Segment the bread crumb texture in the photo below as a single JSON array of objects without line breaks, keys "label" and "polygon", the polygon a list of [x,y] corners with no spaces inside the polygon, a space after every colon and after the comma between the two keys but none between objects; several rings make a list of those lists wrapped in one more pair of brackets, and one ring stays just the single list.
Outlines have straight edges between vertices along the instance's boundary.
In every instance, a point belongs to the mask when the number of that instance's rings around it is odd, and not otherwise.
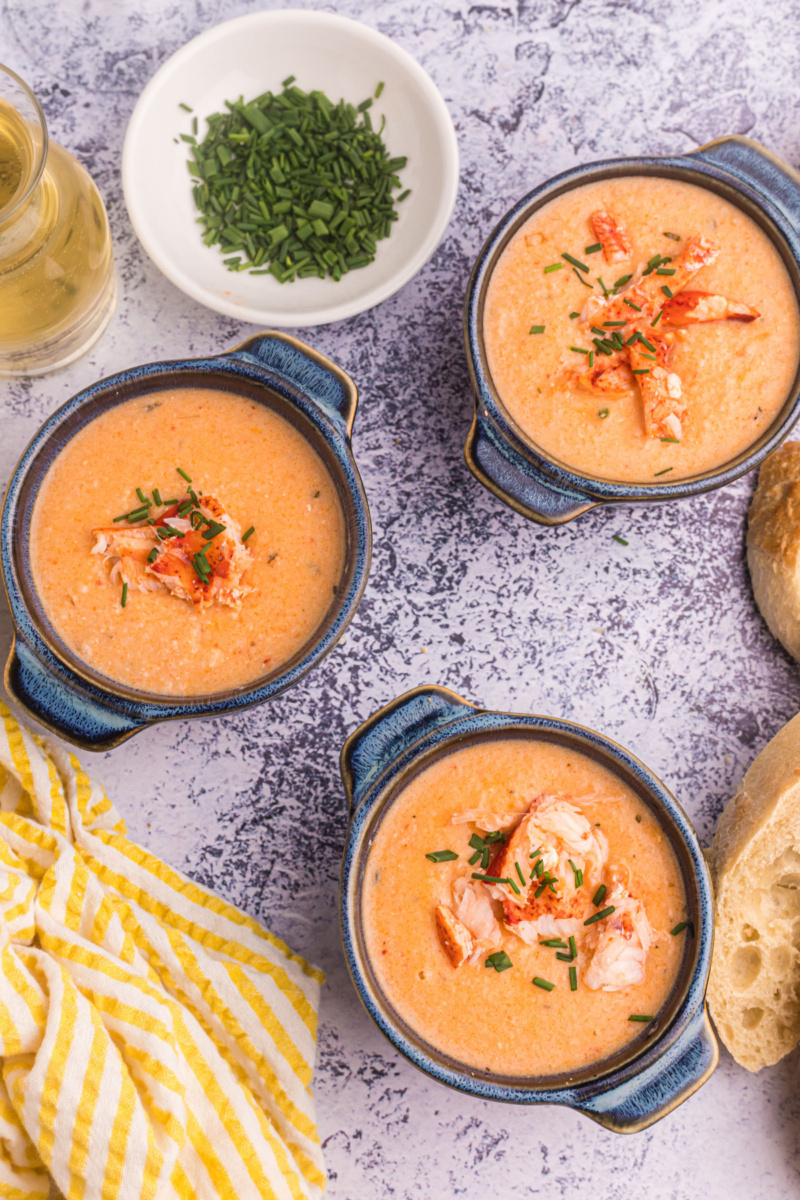
[{"label": "bread crumb texture", "polygon": [[716,936],[708,993],[709,1008],[721,1038],[737,1062],[753,1072],[774,1063],[793,1049],[800,1039],[800,715],[786,725],[753,762],[738,791],[722,814],[709,857],[715,889]]},{"label": "bread crumb texture", "polygon": [[800,441],[787,442],[765,460],[760,470],[758,484],[750,506],[747,542],[748,562],[756,601],[770,630],[794,658],[800,660],[800,511]]}]

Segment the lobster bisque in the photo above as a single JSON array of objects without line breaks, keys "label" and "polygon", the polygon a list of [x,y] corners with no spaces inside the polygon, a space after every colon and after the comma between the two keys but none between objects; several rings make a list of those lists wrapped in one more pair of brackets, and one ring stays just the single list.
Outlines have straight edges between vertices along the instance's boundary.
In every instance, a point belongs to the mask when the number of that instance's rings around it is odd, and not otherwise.
[{"label": "lobster bisque", "polygon": [[[532,443],[576,472],[618,482],[669,482],[718,468],[749,448],[774,420],[787,399],[797,372],[800,341],[800,317],[791,279],[773,242],[742,210],[707,189],[670,178],[633,176],[603,180],[572,189],[535,212],[509,242],[496,264],[487,289],[483,328],[489,371],[505,409]],[[583,311],[591,288],[602,296],[598,276],[608,288],[656,255],[675,258],[691,236],[704,236],[720,248],[717,259],[699,273],[691,286],[744,303],[760,315],[754,321],[714,320],[678,330],[670,355],[670,370],[680,379],[686,412],[679,441],[646,435],[639,389],[633,378],[625,395],[613,397],[595,394],[575,381],[587,359],[569,346],[593,351],[593,330],[569,314]],[[589,220],[595,210],[608,210],[625,230],[632,250],[628,260],[609,265],[601,250],[587,256],[585,249],[598,241]],[[561,256],[565,251],[589,267],[588,273],[575,269]],[[656,282],[668,288],[672,277],[665,273]],[[637,362],[642,370],[654,365],[646,358]],[[544,334],[530,334],[530,328],[543,325]],[[545,273],[545,267],[561,263],[560,269]]]},{"label": "lobster bisque", "polygon": [[[126,402],[102,414],[74,436],[57,457],[44,480],[35,503],[31,531],[31,557],[35,586],[55,631],[85,664],[113,680],[146,692],[174,696],[209,694],[245,686],[275,671],[309,642],[332,606],[343,569],[345,548],[344,518],[334,482],[317,453],[292,425],[264,405],[226,392],[191,388],[155,393]],[[253,560],[242,581],[250,590],[238,609],[215,605],[202,612],[165,591],[130,591],[122,608],[120,590],[102,560],[94,554],[92,530],[138,504],[135,488],[159,488],[163,499],[185,494],[187,484],[175,468],[182,467],[198,489],[217,496],[242,531],[255,528],[246,543]]]},{"label": "lobster bisque", "polygon": [[[619,1051],[647,1028],[646,1023],[629,1021],[631,1015],[656,1016],[667,1001],[679,971],[687,930],[672,936],[669,931],[686,918],[684,889],[676,856],[666,834],[647,806],[615,775],[579,752],[532,738],[487,741],[457,750],[428,766],[399,793],[381,820],[365,867],[362,908],[367,953],[382,991],[399,1016],[424,1040],[459,1063],[506,1076],[543,1076],[586,1068]],[[437,905],[448,902],[454,881],[481,869],[469,862],[474,822],[453,824],[453,816],[474,810],[522,813],[533,796],[538,793],[569,794],[594,829],[602,830],[608,844],[609,862],[628,876],[628,888],[642,902],[653,933],[641,984],[614,991],[591,990],[586,985],[589,929],[577,935],[576,991],[570,990],[569,963],[557,958],[554,947],[527,944],[504,927],[501,943],[513,966],[500,972],[479,961],[454,968],[439,939],[434,915]],[[446,848],[458,853],[458,860],[432,863],[425,855]],[[556,984],[550,992],[532,983],[534,976]],[[584,902],[589,913],[603,910],[592,906],[591,891]]]}]

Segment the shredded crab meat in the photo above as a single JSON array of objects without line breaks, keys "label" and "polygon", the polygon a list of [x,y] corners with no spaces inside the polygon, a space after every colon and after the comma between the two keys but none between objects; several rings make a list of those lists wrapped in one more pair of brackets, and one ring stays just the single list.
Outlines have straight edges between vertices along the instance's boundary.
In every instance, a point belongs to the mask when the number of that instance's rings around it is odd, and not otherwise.
[{"label": "shredded crab meat", "polygon": [[702,291],[692,290],[680,292],[665,300],[662,319],[666,326],[681,327],[694,324],[713,322],[721,320],[736,320],[744,322],[752,322],[761,315],[758,311],[742,303],[728,300],[726,297]]},{"label": "shredded crab meat", "polygon": [[[629,891],[630,873],[626,865],[608,866],[609,846],[601,829],[589,821],[572,796],[537,794],[525,812],[512,814],[476,808],[453,816],[452,824],[473,823],[489,833],[504,827],[514,832],[494,849],[488,874],[499,879],[514,879],[518,894],[507,883],[496,884],[459,876],[453,881],[447,903],[435,905],[435,925],[442,949],[453,966],[473,965],[502,945],[504,930],[531,946],[538,946],[542,939],[575,937],[588,961],[580,976],[590,990],[617,991],[644,981],[646,960],[654,935],[642,903]],[[599,882],[610,881],[603,905],[615,911],[587,929],[585,919],[598,910],[591,902]],[[537,858],[542,864],[541,874],[530,879]],[[549,874],[555,882],[554,888],[540,885]],[[571,863],[584,876],[578,885]],[[591,801],[611,799],[593,793]]]},{"label": "shredded crab meat", "polygon": [[[601,830],[593,827],[583,812],[567,799],[541,795],[536,797],[509,840],[500,850],[491,867],[491,875],[513,880],[517,891],[509,884],[492,885],[493,895],[502,901],[507,926],[534,922],[544,915],[558,920],[579,919],[587,899],[580,893],[570,859],[588,885],[600,880],[608,854],[607,840]],[[537,850],[543,865],[542,876],[531,876]],[[548,873],[558,880],[542,887],[542,881]]]},{"label": "shredded crab meat", "polygon": [[682,433],[682,419],[687,407],[682,401],[682,385],[678,375],[668,370],[667,364],[670,344],[664,336],[654,336],[650,330],[648,340],[655,348],[655,361],[642,343],[638,342],[629,347],[631,370],[645,370],[649,373],[634,376],[638,381],[641,394],[646,436],[651,437],[673,437],[680,440]]},{"label": "shredded crab meat", "polygon": [[[583,326],[604,328],[607,322],[625,322],[612,328],[622,336],[626,346],[609,356],[597,351],[593,362],[573,367],[571,373],[577,385],[604,399],[630,395],[635,381],[641,394],[645,436],[681,440],[686,409],[680,376],[669,368],[668,357],[676,334],[663,331],[718,320],[756,321],[760,314],[749,306],[706,291],[686,290],[699,271],[715,262],[721,248],[703,236],[688,237],[681,251],[668,269],[674,273],[658,276],[656,266],[646,276],[640,266],[616,296],[589,296],[578,321]],[[619,261],[630,256],[630,243],[625,231],[608,212],[594,212],[589,220],[609,262]],[[655,346],[655,361],[641,338]],[[641,335],[629,345],[631,333]],[[661,323],[657,334],[653,321]]]},{"label": "shredded crab meat", "polygon": [[495,913],[490,890],[485,884],[461,877],[455,880],[452,890],[453,896],[451,905],[438,905],[436,909],[436,923],[439,939],[453,966],[476,962],[481,956],[494,950],[501,944],[502,936],[500,926]]},{"label": "shredded crab meat", "polygon": [[[206,519],[225,526],[225,530],[209,540],[190,521],[177,516],[180,504],[167,509],[153,525],[99,527],[92,530],[95,542],[91,553],[101,556],[109,566],[111,580],[142,591],[166,590],[178,599],[191,602],[199,612],[216,603],[238,610],[243,600],[253,589],[242,583],[242,576],[252,563],[252,556],[242,541],[239,527],[214,496],[202,496],[197,507]],[[209,572],[205,583],[194,565],[193,556],[204,549]],[[176,535],[161,539],[156,531],[163,526],[176,530]],[[153,561],[148,561],[155,549],[157,553]]]},{"label": "shredded crab meat", "polygon": [[590,990],[617,991],[643,983],[647,955],[653,940],[653,932],[641,902],[630,895],[625,886],[618,880],[605,898],[606,904],[615,908],[614,913],[599,924],[594,936],[594,945],[590,948],[591,958],[588,968],[583,972],[583,981]]},{"label": "shredded crab meat", "polygon": [[624,228],[620,226],[612,215],[604,210],[598,210],[591,215],[590,221],[594,235],[601,244],[605,261],[610,265],[625,261],[631,256],[631,246]]}]

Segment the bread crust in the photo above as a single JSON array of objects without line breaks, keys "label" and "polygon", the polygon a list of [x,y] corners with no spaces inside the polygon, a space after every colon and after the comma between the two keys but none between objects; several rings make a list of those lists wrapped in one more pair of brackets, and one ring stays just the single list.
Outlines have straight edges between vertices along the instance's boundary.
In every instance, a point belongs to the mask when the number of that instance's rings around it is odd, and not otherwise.
[{"label": "bread crust", "polygon": [[800,441],[786,443],[766,459],[760,468],[758,484],[750,506],[747,541],[747,557],[756,601],[770,630],[794,658],[800,660]]},{"label": "bread crust", "polygon": [[723,1041],[740,1064],[753,1071],[776,1061],[800,1041],[800,753],[800,714],[772,739],[748,770],[736,794],[722,814],[708,858],[715,889],[716,938],[708,993],[709,1007]]}]

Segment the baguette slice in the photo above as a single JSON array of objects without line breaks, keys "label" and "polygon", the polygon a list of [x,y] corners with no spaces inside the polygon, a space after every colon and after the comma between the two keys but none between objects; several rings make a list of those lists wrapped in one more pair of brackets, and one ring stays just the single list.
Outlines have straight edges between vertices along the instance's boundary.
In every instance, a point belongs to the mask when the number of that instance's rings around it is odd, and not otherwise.
[{"label": "baguette slice", "polygon": [[747,541],[747,555],[755,599],[770,630],[794,658],[800,660],[800,441],[786,443],[765,460],[759,472],[758,484],[750,506]]},{"label": "baguette slice", "polygon": [[737,1062],[753,1072],[774,1063],[794,1048],[800,1038],[800,714],[774,737],[750,766],[736,795],[723,812],[708,858],[715,888],[716,934],[708,994],[709,1007],[720,1035]]}]

